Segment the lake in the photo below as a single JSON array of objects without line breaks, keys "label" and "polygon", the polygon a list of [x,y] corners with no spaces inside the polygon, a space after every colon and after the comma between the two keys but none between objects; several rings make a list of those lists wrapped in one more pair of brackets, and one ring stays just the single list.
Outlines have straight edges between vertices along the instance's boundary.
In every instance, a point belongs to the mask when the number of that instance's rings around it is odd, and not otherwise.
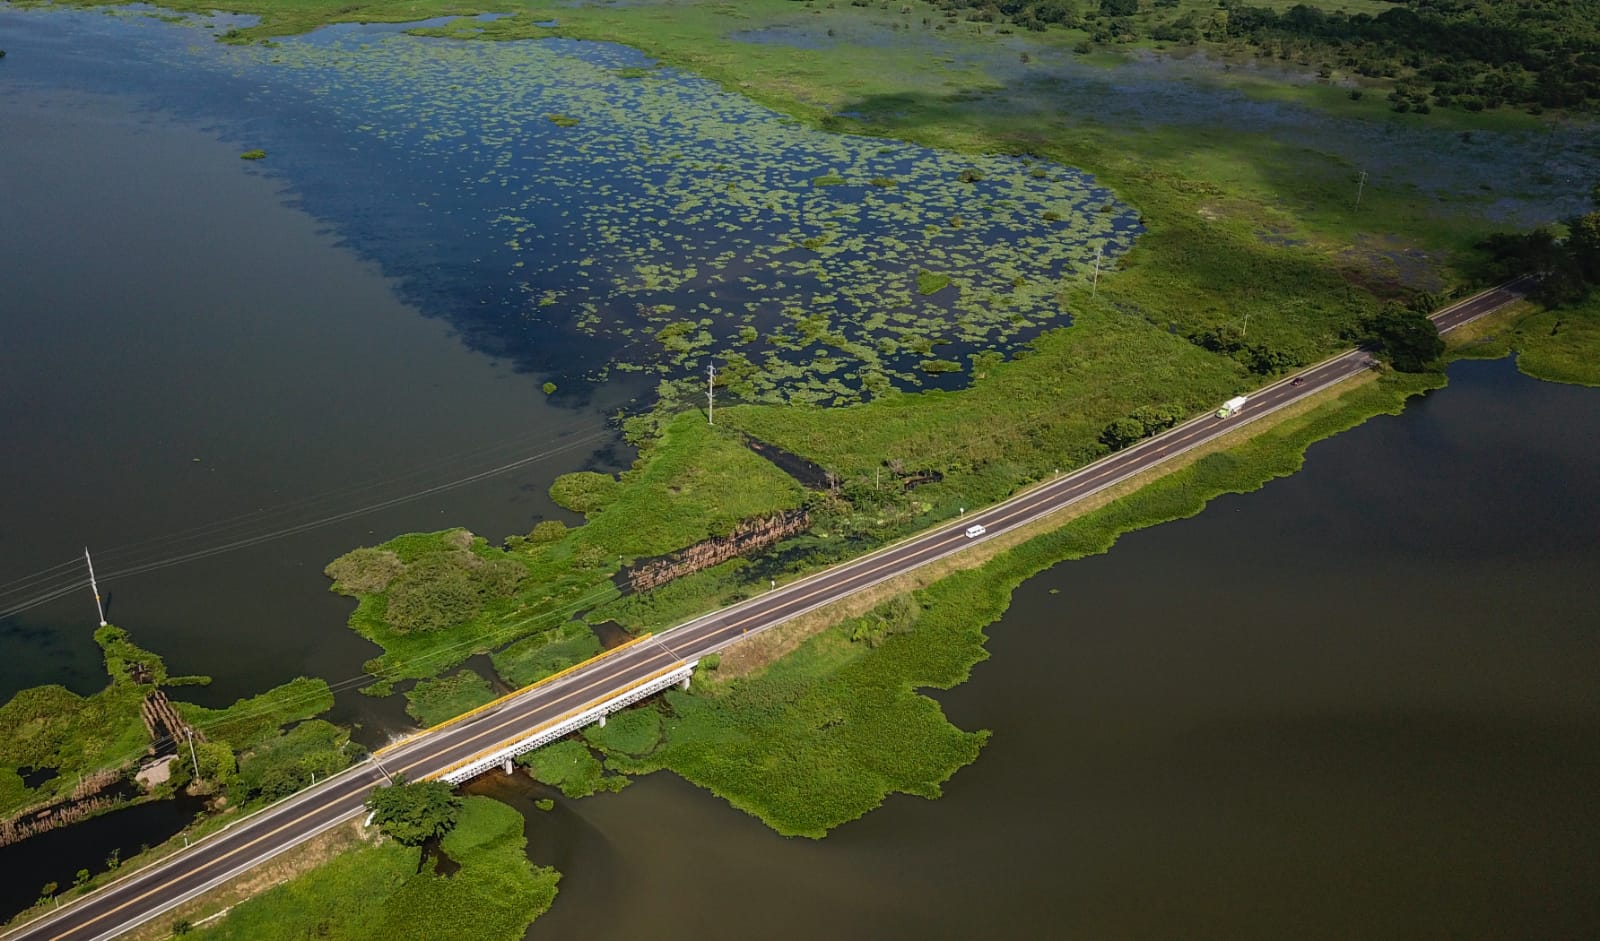
[{"label": "lake", "polygon": [[662,772],[620,792],[533,810],[536,785],[491,774],[471,788],[510,799],[527,813],[533,858],[565,872],[557,904],[528,937],[834,938],[1023,937],[1146,938],[1588,938],[1600,930],[1600,814],[1592,797],[1600,762],[1600,627],[1592,574],[1600,569],[1600,391],[1538,383],[1503,361],[1455,364],[1448,388],[1309,449],[1305,470],[1253,493],[1216,499],[1201,516],[1126,535],[1108,554],[1059,565],[1021,586],[968,683],[938,697],[957,726],[995,732],[975,764],[956,773],[936,802],[901,796],[819,842],[782,838],[714,797]]},{"label": "lake", "polygon": [[[895,386],[962,381],[923,375],[918,358],[1021,342],[1055,322],[1019,293],[1020,318],[964,323],[954,298],[915,287],[921,267],[970,279],[997,262],[994,233],[1013,225],[1044,239],[1053,205],[1073,220],[1068,248],[1015,269],[1024,282],[1073,277],[1093,248],[1126,249],[1138,225],[1089,178],[1035,162],[954,157],[886,142],[815,134],[620,49],[593,44],[456,44],[352,26],[268,49],[215,46],[214,23],[6,8],[0,176],[10,182],[1,247],[0,425],[8,434],[0,499],[0,603],[27,608],[0,620],[0,696],[46,681],[87,692],[103,683],[78,553],[94,548],[113,619],[181,672],[217,678],[184,696],[219,705],[303,673],[326,677],[341,690],[335,716],[371,743],[404,723],[397,704],[353,693],[372,647],[344,626],[351,602],[328,593],[321,566],[348,548],[410,531],[463,524],[495,541],[562,513],[544,493],[558,472],[628,463],[608,420],[749,327],[759,338],[745,354],[777,378],[756,393],[792,401],[844,401],[872,390],[842,377],[873,372]],[[683,781],[658,773],[617,794],[532,810],[533,786],[493,776],[474,785],[527,811],[533,858],[565,872],[560,900],[530,937],[927,937],[931,936],[1244,937],[1592,936],[1600,926],[1593,780],[1600,769],[1600,658],[1591,576],[1600,566],[1600,394],[1525,380],[1507,363],[1460,363],[1447,390],[1311,449],[1305,472],[1124,540],[1107,555],[1061,566],[1023,585],[970,683],[939,697],[956,724],[996,734],[937,802],[900,798],[821,842],[786,840]],[[827,297],[841,325],[871,292],[897,297],[904,312],[851,336],[851,365],[799,380],[799,366],[840,350],[801,332],[801,311]],[[892,248],[883,272],[864,270],[867,235]],[[713,129],[727,159],[684,152]],[[532,68],[557,79],[531,92],[510,87]],[[541,456],[482,481],[438,490],[482,472]],[[696,327],[663,340],[660,327],[680,319]]]}]

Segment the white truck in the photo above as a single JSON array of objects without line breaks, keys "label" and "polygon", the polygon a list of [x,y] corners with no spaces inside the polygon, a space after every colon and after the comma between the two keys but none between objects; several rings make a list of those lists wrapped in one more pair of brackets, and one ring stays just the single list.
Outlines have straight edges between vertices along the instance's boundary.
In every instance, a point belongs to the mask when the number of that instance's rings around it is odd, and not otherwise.
[{"label": "white truck", "polygon": [[1247,401],[1247,397],[1242,395],[1231,398],[1225,402],[1221,408],[1217,410],[1216,415],[1219,419],[1224,419],[1232,416],[1238,413],[1245,405]]}]

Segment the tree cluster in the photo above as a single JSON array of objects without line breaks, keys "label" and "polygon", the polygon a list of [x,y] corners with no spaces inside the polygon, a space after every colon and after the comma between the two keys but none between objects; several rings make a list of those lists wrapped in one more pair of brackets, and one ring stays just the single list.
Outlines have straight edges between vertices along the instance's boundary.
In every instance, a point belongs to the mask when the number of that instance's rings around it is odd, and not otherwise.
[{"label": "tree cluster", "polygon": [[1095,42],[1133,41],[1144,33],[1161,42],[1243,44],[1279,57],[1322,60],[1325,76],[1336,66],[1365,76],[1395,79],[1398,86],[1391,100],[1396,111],[1427,111],[1432,106],[1480,110],[1507,105],[1588,110],[1600,105],[1600,0],[1401,0],[1380,14],[1335,12],[1302,3],[1281,11],[1242,0],[1220,0],[1212,11],[1163,12],[1178,5],[1171,0],[939,0],[947,16],[960,15],[979,21],[1007,21],[1038,31],[1053,25],[1088,30]]},{"label": "tree cluster", "polygon": [[1405,372],[1421,372],[1433,367],[1446,348],[1435,324],[1426,316],[1433,303],[1426,297],[1415,300],[1410,306],[1389,302],[1377,312],[1361,319],[1356,334],[1359,340],[1387,360],[1395,369]]},{"label": "tree cluster", "polygon": [[454,827],[460,810],[461,800],[449,785],[438,781],[407,782],[403,775],[396,775],[391,785],[377,788],[369,796],[365,804],[372,812],[373,820],[383,832],[402,844],[414,846],[445,835]]},{"label": "tree cluster", "polygon": [[1527,274],[1537,274],[1542,277],[1536,294],[1539,300],[1552,305],[1582,301],[1595,286],[1600,286],[1600,183],[1591,189],[1591,211],[1564,219],[1564,236],[1549,228],[1542,227],[1526,233],[1500,233],[1491,236],[1478,245],[1488,259],[1487,277],[1500,280]]},{"label": "tree cluster", "polygon": [[1129,416],[1115,420],[1106,426],[1100,436],[1100,442],[1115,451],[1171,428],[1184,418],[1184,412],[1180,407],[1173,405],[1147,405],[1134,410]]},{"label": "tree cluster", "polygon": [[1190,333],[1187,338],[1191,342],[1209,351],[1227,356],[1240,363],[1255,375],[1272,376],[1301,365],[1305,362],[1305,356],[1299,353],[1275,347],[1265,342],[1248,343],[1242,330],[1237,330],[1230,326],[1212,326]]}]

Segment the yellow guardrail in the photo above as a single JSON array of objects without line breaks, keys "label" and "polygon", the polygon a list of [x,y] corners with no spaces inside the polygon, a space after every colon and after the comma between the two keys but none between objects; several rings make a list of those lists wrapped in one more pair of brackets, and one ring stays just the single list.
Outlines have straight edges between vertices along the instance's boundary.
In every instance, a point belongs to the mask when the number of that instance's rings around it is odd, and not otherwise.
[{"label": "yellow guardrail", "polygon": [[655,634],[644,634],[594,656],[490,701],[468,711],[422,730],[375,750],[372,754],[379,756],[421,737],[435,732],[488,710],[538,687],[546,685],[572,673],[612,656],[634,645],[653,638]]},{"label": "yellow guardrail", "polygon": [[[525,739],[553,726],[570,719],[593,707],[592,704],[586,704],[569,710],[511,739],[501,741],[439,771],[425,776],[430,779],[438,779],[505,748],[508,742]],[[654,672],[614,692],[608,699],[615,699],[680,669],[690,661],[680,661],[673,665]]]}]

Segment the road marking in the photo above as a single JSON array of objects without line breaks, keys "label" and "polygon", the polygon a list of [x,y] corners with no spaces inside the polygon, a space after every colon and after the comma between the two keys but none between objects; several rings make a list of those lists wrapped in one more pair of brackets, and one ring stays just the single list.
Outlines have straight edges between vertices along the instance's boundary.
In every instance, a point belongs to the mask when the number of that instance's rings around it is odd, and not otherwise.
[{"label": "road marking", "polygon": [[379,756],[429,735],[544,686],[604,659],[616,655],[623,650],[648,639],[654,635],[641,635],[575,664],[452,718],[412,734],[372,752],[373,756]]},{"label": "road marking", "polygon": [[[194,878],[197,874],[242,852],[318,814],[329,810],[336,804],[365,790],[370,790],[371,786],[364,783],[361,787],[344,791],[330,801],[324,801],[320,807],[299,816],[213,859],[200,864],[178,878],[165,880],[133,898],[51,938],[51,941],[59,941],[159,892],[180,880]],[[446,742],[438,746],[434,754],[422,757],[397,770],[401,774],[414,769],[432,759],[438,760],[437,751],[460,747],[526,718],[518,716],[457,743]],[[559,703],[612,678],[608,676],[588,685],[568,692],[560,698],[534,707],[542,708]],[[632,663],[633,668],[660,658],[663,654],[657,653],[640,662]]]},{"label": "road marking", "polygon": [[[1072,493],[1108,476],[1125,470],[1128,477],[1168,461],[1167,452],[1174,446],[1197,439],[1220,437],[1250,422],[1237,421],[1242,411],[1219,424],[1207,421],[1208,415],[1199,416],[1167,433],[1145,441],[1107,460],[1094,474],[1086,474],[1094,465],[1013,497],[984,512],[973,514],[999,523],[1036,510],[1045,510],[1040,517],[1064,508],[1094,492]],[[851,583],[894,565],[908,563],[907,572],[943,556],[919,559],[926,553],[961,541],[958,528],[942,532],[938,531],[882,548],[881,563],[858,571],[847,568],[816,574],[822,583],[807,593],[779,597],[765,613],[774,615],[788,607],[829,591],[837,591],[840,599],[868,586],[849,587]],[[663,640],[675,631],[671,630],[642,636],[453,719],[373,752],[374,756],[423,744],[422,739],[494,706],[524,696],[549,682],[617,656],[622,649],[654,637],[667,656],[682,657]],[[347,791],[313,809],[191,870],[188,874],[164,881],[140,895],[50,939],[58,941],[142,900],[180,880],[190,878],[299,823],[332,809],[338,803],[370,787],[366,784]],[[1430,316],[1438,324],[1472,304],[1500,292],[1504,299],[1456,323],[1445,325],[1444,333],[1525,297],[1509,288],[1527,279],[1519,278],[1469,297]],[[1307,391],[1275,400],[1269,397],[1282,391],[1286,378],[1257,393],[1254,404],[1270,404],[1276,408],[1317,391],[1326,389],[1366,368],[1364,363],[1357,368],[1343,372]],[[402,774],[440,757],[439,753],[461,747],[529,717],[524,713],[460,741],[433,745],[432,752],[399,769]],[[723,612],[712,612],[682,626],[686,634],[706,630],[703,640],[726,633],[763,615],[756,604],[747,618],[714,627],[709,619]],[[547,702],[529,704],[529,712],[547,709],[616,677],[619,673],[649,664],[663,656],[661,652],[623,666],[604,677]],[[1354,365],[1360,351],[1352,350],[1307,370],[1301,377],[1309,377],[1324,371],[1337,371],[1341,364]],[[475,760],[488,752],[483,751],[436,774],[442,774]],[[533,733],[582,709],[569,711],[534,728]],[[666,671],[659,671],[624,688],[624,692]],[[1140,462],[1143,457],[1156,458],[1141,467]],[[1252,420],[1267,414],[1258,409]],[[780,619],[784,620],[805,612],[797,612]]]},{"label": "road marking", "polygon": [[[517,741],[535,735],[542,730],[558,724],[593,707],[591,703],[584,703],[536,726],[519,733],[513,738],[501,741],[445,768],[429,774],[429,778],[437,778],[464,767]],[[679,668],[686,661],[678,657],[678,663],[653,672],[625,686],[608,693],[606,698],[614,698],[621,696]]]}]

